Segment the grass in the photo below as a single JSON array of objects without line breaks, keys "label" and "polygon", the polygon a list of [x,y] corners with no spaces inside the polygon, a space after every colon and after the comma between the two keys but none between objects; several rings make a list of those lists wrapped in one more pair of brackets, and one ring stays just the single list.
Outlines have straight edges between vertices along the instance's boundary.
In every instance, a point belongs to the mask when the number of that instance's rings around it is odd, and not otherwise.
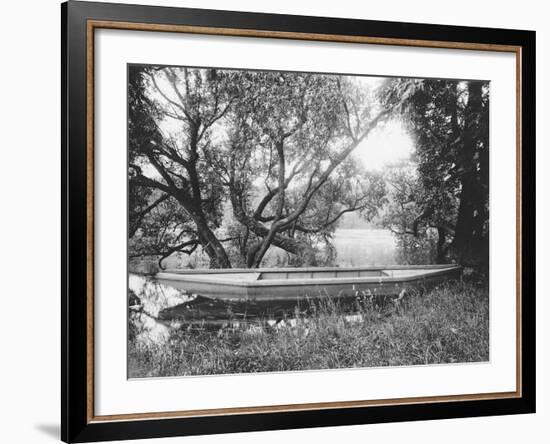
[{"label": "grass", "polygon": [[213,331],[174,330],[166,341],[160,344],[130,341],[129,347],[130,377],[149,377],[263,372],[366,367],[413,365],[448,363],[481,362],[489,360],[489,302],[488,289],[465,281],[459,281],[438,286],[422,293],[409,294],[398,304],[389,301],[381,305],[368,298],[357,302],[355,321],[351,323],[347,312],[342,309],[337,300],[327,300],[316,307],[314,316],[298,319],[294,326],[274,328],[268,327],[233,330],[225,329]]}]

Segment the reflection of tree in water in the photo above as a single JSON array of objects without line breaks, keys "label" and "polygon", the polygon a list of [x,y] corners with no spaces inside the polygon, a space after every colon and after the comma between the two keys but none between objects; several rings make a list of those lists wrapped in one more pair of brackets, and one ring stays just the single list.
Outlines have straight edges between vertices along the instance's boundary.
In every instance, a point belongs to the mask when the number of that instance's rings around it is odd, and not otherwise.
[{"label": "reflection of tree in water", "polygon": [[161,284],[157,281],[148,277],[130,274],[129,279],[129,293],[128,298],[129,312],[128,323],[128,337],[129,341],[147,342],[153,342],[158,343],[167,340],[170,335],[170,331],[172,327],[178,327],[177,322],[170,320],[165,320],[159,319],[159,313],[163,310],[192,300],[194,297],[189,295],[178,289]]},{"label": "reflection of tree in water", "polygon": [[159,312],[166,308],[177,305],[192,299],[192,297],[184,292],[173,287],[164,285],[153,279],[133,274],[129,275],[129,289],[131,293],[138,298],[143,309],[146,313],[153,317],[158,317]]}]

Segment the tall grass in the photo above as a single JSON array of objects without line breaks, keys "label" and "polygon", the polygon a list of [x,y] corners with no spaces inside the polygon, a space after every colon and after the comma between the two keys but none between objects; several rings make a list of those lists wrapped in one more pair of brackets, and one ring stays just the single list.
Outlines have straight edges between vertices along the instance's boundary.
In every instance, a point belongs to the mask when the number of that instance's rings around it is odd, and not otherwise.
[{"label": "tall grass", "polygon": [[356,313],[360,316],[349,317],[349,312],[343,310],[337,300],[328,299],[316,306],[313,316],[302,318],[297,314],[291,326],[284,326],[212,331],[174,330],[166,342],[159,344],[130,341],[129,347],[130,377],[145,377],[241,373],[428,364],[476,362],[489,360],[489,303],[488,288],[462,281],[441,285],[423,293],[409,294],[397,304],[390,301],[381,305],[370,299],[357,301]]}]

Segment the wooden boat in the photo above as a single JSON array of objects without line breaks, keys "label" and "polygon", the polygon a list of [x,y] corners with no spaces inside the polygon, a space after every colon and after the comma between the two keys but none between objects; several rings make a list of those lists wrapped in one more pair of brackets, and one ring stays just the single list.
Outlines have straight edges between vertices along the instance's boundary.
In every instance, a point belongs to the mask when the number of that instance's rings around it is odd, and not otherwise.
[{"label": "wooden boat", "polygon": [[403,266],[332,268],[276,268],[254,269],[215,269],[193,270],[167,270],[156,275],[160,283],[181,289],[189,293],[216,299],[250,301],[297,299],[321,297],[346,297],[362,295],[397,295],[404,289],[416,288],[445,279],[460,276],[461,267],[454,265],[423,265],[421,266]]}]

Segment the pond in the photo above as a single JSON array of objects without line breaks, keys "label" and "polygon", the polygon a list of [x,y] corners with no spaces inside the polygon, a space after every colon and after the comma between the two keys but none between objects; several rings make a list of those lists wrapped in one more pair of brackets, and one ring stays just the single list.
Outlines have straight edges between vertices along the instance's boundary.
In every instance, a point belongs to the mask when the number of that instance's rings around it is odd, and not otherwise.
[{"label": "pond", "polygon": [[368,266],[391,265],[397,265],[396,258],[396,241],[394,236],[389,230],[370,228],[368,229],[336,229],[333,242],[337,252],[336,265],[341,266]]}]

